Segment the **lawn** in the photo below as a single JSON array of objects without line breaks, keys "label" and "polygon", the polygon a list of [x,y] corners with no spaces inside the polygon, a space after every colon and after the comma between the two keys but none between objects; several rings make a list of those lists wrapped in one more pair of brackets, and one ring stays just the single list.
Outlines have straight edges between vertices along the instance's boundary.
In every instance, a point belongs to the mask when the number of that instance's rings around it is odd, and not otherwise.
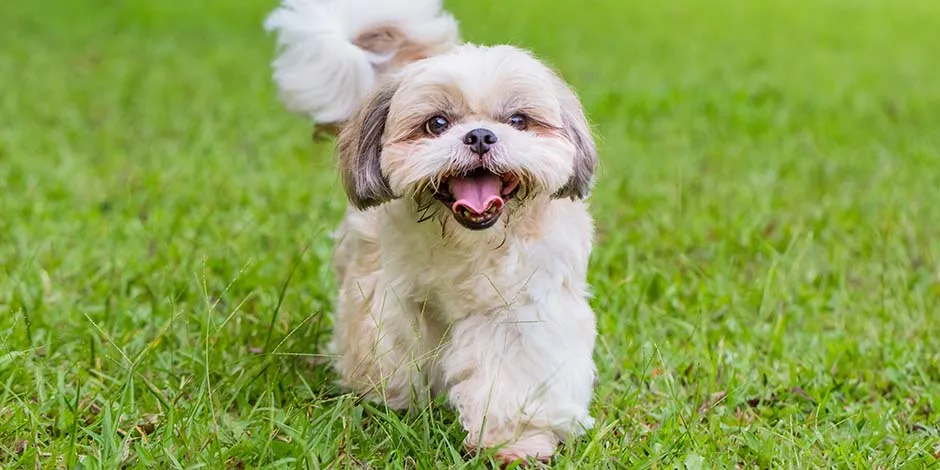
[{"label": "lawn", "polygon": [[[940,78],[940,4],[934,0],[658,0],[449,1],[471,42],[522,44],[550,62],[579,90],[596,128],[604,166],[591,201],[599,232],[590,272],[600,333],[596,355],[600,376],[593,405],[597,429],[562,448],[553,465],[560,468],[920,468],[937,465],[940,457]],[[283,111],[269,76],[274,41],[260,27],[275,1],[190,0],[7,0],[0,9],[0,468],[487,468],[489,456],[466,458],[459,447],[463,434],[452,412],[441,404],[407,415],[363,403],[337,389],[319,348],[328,338],[333,298],[330,234],[346,204],[332,164],[331,143],[311,143],[309,123]]]}]

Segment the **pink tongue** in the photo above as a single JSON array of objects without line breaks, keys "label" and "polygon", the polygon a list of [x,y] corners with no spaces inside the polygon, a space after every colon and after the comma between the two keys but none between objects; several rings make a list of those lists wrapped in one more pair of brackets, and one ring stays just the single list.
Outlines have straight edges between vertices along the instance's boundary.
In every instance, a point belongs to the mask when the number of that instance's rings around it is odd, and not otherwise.
[{"label": "pink tongue", "polygon": [[477,215],[484,213],[489,208],[495,205],[495,210],[501,208],[504,203],[500,193],[502,184],[501,180],[496,174],[488,174],[456,178],[450,178],[449,183],[449,190],[456,201],[451,208],[455,212],[465,209]]}]

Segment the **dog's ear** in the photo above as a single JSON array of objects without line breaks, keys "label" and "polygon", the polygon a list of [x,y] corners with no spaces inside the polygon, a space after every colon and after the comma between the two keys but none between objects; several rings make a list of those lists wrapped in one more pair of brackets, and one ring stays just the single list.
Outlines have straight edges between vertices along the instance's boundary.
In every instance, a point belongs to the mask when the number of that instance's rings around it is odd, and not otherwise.
[{"label": "dog's ear", "polygon": [[592,187],[598,158],[596,147],[590,126],[579,99],[572,89],[567,86],[564,82],[558,79],[559,97],[562,109],[563,131],[575,148],[575,155],[572,175],[566,184],[551,196],[555,198],[561,198],[582,199],[588,196]]},{"label": "dog's ear", "polygon": [[397,82],[389,82],[379,87],[366,101],[344,128],[340,134],[337,145],[342,179],[349,200],[355,207],[362,209],[379,205],[395,197],[381,169],[381,157],[384,134],[391,101],[398,87]]}]

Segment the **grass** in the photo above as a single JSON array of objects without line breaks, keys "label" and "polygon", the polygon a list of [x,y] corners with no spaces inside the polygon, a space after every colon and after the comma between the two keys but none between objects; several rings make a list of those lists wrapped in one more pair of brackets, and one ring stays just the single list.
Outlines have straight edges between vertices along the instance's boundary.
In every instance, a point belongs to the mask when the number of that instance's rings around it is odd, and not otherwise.
[{"label": "grass", "polygon": [[[600,330],[594,432],[562,449],[554,465],[560,468],[923,468],[937,465],[940,454],[940,247],[935,236],[940,223],[940,65],[936,52],[940,4],[930,0],[775,0],[553,1],[449,1],[470,41],[520,43],[550,61],[578,88],[597,128],[604,166],[591,204],[599,229],[591,271]],[[451,411],[440,404],[407,416],[358,402],[336,389],[317,349],[328,336],[333,292],[328,234],[346,206],[331,163],[331,145],[309,143],[309,124],[281,109],[268,74],[274,44],[259,25],[275,2],[82,0],[4,2],[0,28],[0,468],[486,468],[489,457],[464,458],[459,447],[463,435]]]}]

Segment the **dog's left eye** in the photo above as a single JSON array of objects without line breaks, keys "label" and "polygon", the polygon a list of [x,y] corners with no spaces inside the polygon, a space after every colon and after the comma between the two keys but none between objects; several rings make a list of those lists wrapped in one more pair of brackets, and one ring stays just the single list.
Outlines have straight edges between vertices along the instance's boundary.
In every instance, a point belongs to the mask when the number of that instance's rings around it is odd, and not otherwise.
[{"label": "dog's left eye", "polygon": [[450,123],[445,117],[441,116],[434,116],[427,121],[425,125],[425,129],[428,134],[436,136],[439,135],[448,129],[450,125]]},{"label": "dog's left eye", "polygon": [[509,124],[513,127],[519,130],[525,130],[528,125],[528,120],[526,116],[522,114],[513,114],[509,119]]}]

